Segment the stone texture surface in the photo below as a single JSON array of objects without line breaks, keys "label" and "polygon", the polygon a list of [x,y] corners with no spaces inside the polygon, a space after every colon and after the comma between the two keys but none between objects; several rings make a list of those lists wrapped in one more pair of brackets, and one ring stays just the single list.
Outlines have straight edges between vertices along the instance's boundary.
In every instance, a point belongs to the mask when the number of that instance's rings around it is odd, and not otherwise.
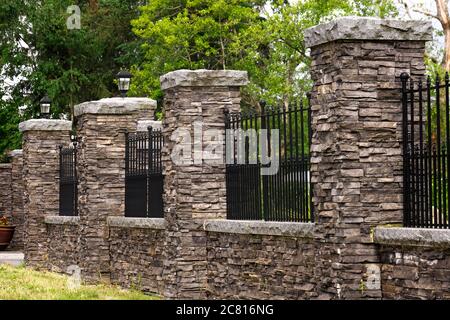
[{"label": "stone texture surface", "polygon": [[92,101],[86,102],[75,106],[74,113],[76,117],[80,116],[84,114],[101,114],[105,115],[110,114],[125,114],[134,113],[142,111],[152,114],[156,108],[156,101],[148,98],[107,98],[102,100]]},{"label": "stone texture surface", "polygon": [[160,77],[162,91],[175,87],[240,87],[249,83],[248,79],[248,75],[246,71],[226,70],[177,70],[164,75]]},{"label": "stone texture surface", "polygon": [[[381,299],[381,290],[359,290],[368,280],[368,266],[380,263],[376,246],[372,240],[372,231],[377,225],[392,224],[401,225],[403,216],[402,193],[401,118],[400,73],[407,72],[415,79],[425,76],[424,60],[425,41],[388,41],[383,36],[382,41],[359,41],[355,40],[332,42],[313,47],[311,51],[312,63],[311,73],[314,84],[311,99],[312,116],[311,177],[313,185],[313,200],[315,211],[317,256],[316,273],[319,294],[324,298],[351,299],[372,297]],[[373,28],[378,28],[376,20],[367,20],[374,22]],[[355,33],[355,39],[362,36]]]},{"label": "stone texture surface", "polygon": [[80,226],[76,223],[56,223],[58,224],[50,223],[52,219],[46,216],[47,234],[49,240],[48,245],[48,268],[50,271],[62,273],[71,274],[74,270],[80,266]]},{"label": "stone texture surface", "polygon": [[[162,86],[165,90],[163,126],[164,146],[162,154],[164,173],[164,208],[167,224],[164,265],[165,296],[169,298],[205,298],[205,288],[207,284],[206,237],[203,227],[203,219],[226,218],[226,199],[225,164],[192,163],[182,164],[173,161],[171,155],[178,142],[171,136],[178,129],[186,130],[193,136],[195,122],[203,122],[203,130],[216,129],[223,135],[225,134],[225,109],[231,112],[240,110],[240,86],[248,81],[245,72],[227,71],[189,71],[184,70],[171,73],[161,77]],[[194,144],[203,149],[208,143],[198,141]]]},{"label": "stone texture surface", "polygon": [[309,223],[276,222],[262,221],[241,221],[220,219],[222,220],[206,220],[204,224],[204,230],[209,232],[234,233],[238,234],[257,235],[291,236],[297,236],[309,238],[313,238],[315,224]]},{"label": "stone texture surface", "polygon": [[312,47],[326,43],[339,40],[375,40],[379,41],[383,40],[398,41],[415,41],[420,40],[427,41],[432,40],[433,27],[431,21],[425,21],[413,20],[403,21],[391,19],[383,19],[368,17],[343,17],[305,30],[305,46]]},{"label": "stone texture surface", "polygon": [[46,216],[44,220],[46,224],[59,225],[79,225],[80,221],[80,218],[77,216]]},{"label": "stone texture surface", "polygon": [[[66,144],[70,139],[70,133],[71,125],[59,126],[60,120],[46,120],[51,124],[46,129],[40,130],[34,129],[30,131],[25,131],[23,135],[23,157],[24,201],[25,223],[24,232],[24,243],[25,261],[27,266],[39,269],[49,269],[48,259],[49,260],[47,228],[44,220],[46,215],[59,215],[59,146]],[[55,121],[56,125],[51,125],[52,121]],[[49,132],[49,128],[55,128]]]},{"label": "stone texture surface", "polygon": [[72,122],[64,120],[42,119],[32,119],[27,121],[19,123],[19,128],[20,132],[35,131],[70,131],[72,128]]},{"label": "stone texture surface", "polygon": [[395,245],[382,245],[380,251],[382,265],[381,270],[381,279],[383,299],[450,299],[450,250],[448,247],[444,248],[436,245],[421,246]]},{"label": "stone texture surface", "polygon": [[23,250],[24,234],[24,221],[25,217],[24,206],[24,191],[23,168],[23,154],[22,150],[15,150],[11,152],[10,151],[9,155],[11,159],[12,166],[11,175],[11,221],[16,227],[13,239],[10,248],[17,250]]},{"label": "stone texture surface", "polygon": [[165,234],[164,230],[133,227],[121,227],[111,226],[109,234],[110,250],[111,282],[126,288],[132,288],[163,295],[164,289],[164,283],[162,277],[164,256],[163,254],[164,248]]},{"label": "stone texture surface", "polygon": [[0,165],[0,213],[4,215],[9,219],[11,219],[12,203],[12,190],[11,179],[12,165],[9,163],[6,164],[2,163]]},{"label": "stone texture surface", "polygon": [[[242,234],[208,232],[207,236],[208,272],[208,285],[207,290],[209,299],[313,299],[317,298],[314,281],[315,247],[313,240],[299,237],[288,237]],[[186,264],[184,268],[192,268],[192,265]]]},{"label": "stone texture surface", "polygon": [[[119,98],[86,103],[75,107],[78,111],[77,124],[77,132],[80,137],[77,168],[78,172],[78,187],[79,197],[78,208],[80,219],[80,231],[82,235],[80,239],[80,260],[83,279],[87,281],[96,281],[100,278],[108,280],[110,275],[109,231],[106,220],[110,216],[124,216],[125,188],[125,131],[136,131],[136,123],[141,116],[142,106],[149,106],[138,102],[142,99],[123,99]],[[127,109],[127,112],[108,112],[107,108]]]},{"label": "stone texture surface", "polygon": [[107,222],[110,227],[131,228],[149,229],[164,230],[166,227],[166,223],[165,219],[161,218],[141,218],[119,217],[108,217]]},{"label": "stone texture surface", "polygon": [[435,246],[443,248],[450,248],[450,230],[439,229],[405,228],[388,228],[378,227],[375,229],[374,238],[375,242],[380,244],[405,245],[428,246]]}]

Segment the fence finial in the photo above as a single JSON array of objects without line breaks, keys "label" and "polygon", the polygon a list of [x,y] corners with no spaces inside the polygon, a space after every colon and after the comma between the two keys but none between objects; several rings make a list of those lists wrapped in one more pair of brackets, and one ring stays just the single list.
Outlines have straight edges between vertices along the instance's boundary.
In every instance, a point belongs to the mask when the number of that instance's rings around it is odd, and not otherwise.
[{"label": "fence finial", "polygon": [[400,77],[401,81],[407,81],[409,78],[410,77],[408,73],[406,72],[402,72],[404,73],[401,73]]}]

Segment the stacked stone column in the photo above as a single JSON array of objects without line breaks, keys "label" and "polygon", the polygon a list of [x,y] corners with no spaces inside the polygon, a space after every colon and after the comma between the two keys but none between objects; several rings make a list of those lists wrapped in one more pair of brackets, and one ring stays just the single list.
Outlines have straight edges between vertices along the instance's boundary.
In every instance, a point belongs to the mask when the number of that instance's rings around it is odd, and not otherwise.
[{"label": "stacked stone column", "polygon": [[[180,70],[161,76],[161,86],[165,93],[163,129],[164,141],[163,157],[164,175],[164,196],[165,216],[167,223],[166,249],[164,263],[165,296],[169,298],[206,299],[207,285],[206,237],[202,227],[204,219],[226,218],[226,200],[225,167],[224,159],[215,164],[205,162],[196,158],[209,143],[193,133],[202,126],[203,132],[209,129],[216,129],[224,141],[225,129],[225,111],[234,112],[240,110],[240,87],[248,83],[246,72],[238,71]],[[192,148],[184,158],[185,163],[179,163],[175,158],[175,150],[183,144]],[[187,132],[191,139],[180,143],[178,135]]]},{"label": "stacked stone column", "polygon": [[107,216],[123,216],[125,204],[125,131],[136,132],[137,121],[145,114],[152,115],[157,104],[154,100],[143,98],[114,98],[84,103],[75,107],[75,115],[77,119],[77,132],[79,141],[78,162],[78,192],[79,196],[78,211],[80,218],[80,247],[82,276],[84,280],[92,282],[102,280],[109,281],[110,275],[109,229],[107,223]]},{"label": "stacked stone column", "polygon": [[47,269],[48,261],[48,242],[45,222],[44,221],[45,216],[50,215],[59,215],[59,145],[66,144],[70,141],[70,132],[72,129],[72,122],[60,120],[34,119],[20,123],[19,129],[23,134],[23,154],[24,204],[24,249],[26,265],[38,269]]},{"label": "stacked stone column", "polygon": [[12,163],[0,163],[0,214],[5,215],[9,219],[11,218],[12,198],[11,173],[12,171]]},{"label": "stacked stone column", "polygon": [[305,37],[306,45],[311,48],[312,67],[311,72],[314,83],[311,100],[313,134],[311,152],[311,172],[313,187],[313,199],[316,218],[317,255],[316,270],[319,298],[349,299],[364,297],[381,298],[379,260],[377,248],[373,243],[373,228],[378,225],[401,224],[403,215],[402,194],[402,115],[400,74],[406,71],[414,79],[423,78],[425,71],[424,58],[425,42],[431,39],[431,24],[427,22],[411,21],[382,20],[366,18],[344,18],[306,30]]},{"label": "stacked stone column", "polygon": [[16,226],[15,233],[10,247],[14,249],[23,249],[23,241],[24,214],[23,199],[24,195],[23,166],[23,150],[14,150],[9,153],[9,156],[11,159],[12,168],[11,173],[11,210],[12,224]]}]

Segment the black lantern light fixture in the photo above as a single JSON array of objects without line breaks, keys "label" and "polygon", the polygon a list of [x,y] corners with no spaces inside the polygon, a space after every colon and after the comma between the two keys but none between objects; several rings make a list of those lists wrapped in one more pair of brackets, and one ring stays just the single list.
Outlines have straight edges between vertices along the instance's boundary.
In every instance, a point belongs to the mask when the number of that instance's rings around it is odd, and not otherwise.
[{"label": "black lantern light fixture", "polygon": [[49,95],[45,95],[40,101],[40,105],[41,115],[42,118],[48,118],[50,114],[50,109],[52,101],[48,96]]},{"label": "black lantern light fixture", "polygon": [[121,70],[117,75],[118,85],[119,90],[121,93],[122,97],[126,97],[126,95],[130,88],[130,86],[132,75],[131,73],[125,70]]},{"label": "black lantern light fixture", "polygon": [[72,134],[70,138],[71,142],[72,142],[73,146],[75,149],[77,148],[78,140],[77,136],[73,134]]}]

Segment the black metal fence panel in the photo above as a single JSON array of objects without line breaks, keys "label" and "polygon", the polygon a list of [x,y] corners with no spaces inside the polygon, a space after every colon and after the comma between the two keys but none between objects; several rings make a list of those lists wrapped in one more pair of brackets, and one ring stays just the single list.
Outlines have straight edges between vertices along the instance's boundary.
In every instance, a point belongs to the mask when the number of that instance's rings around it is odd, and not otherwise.
[{"label": "black metal fence panel", "polygon": [[403,127],[403,151],[404,225],[408,227],[437,228],[446,229],[450,228],[449,222],[450,174],[450,155],[448,151],[448,146],[450,141],[449,78],[447,73],[444,82],[437,77],[433,83],[429,77],[426,81],[413,81],[404,73],[402,77]]},{"label": "black metal fence panel", "polygon": [[[311,135],[310,123],[311,119],[310,108],[304,107],[303,101],[285,108],[275,108],[267,107],[262,103],[262,113],[251,112],[245,113],[226,114],[227,142],[227,155],[226,174],[227,196],[227,219],[244,220],[287,221],[306,222],[313,221],[313,212],[311,201],[310,164],[309,160]],[[278,160],[278,166],[272,166],[275,156]],[[276,167],[276,170],[267,170]]]},{"label": "black metal fence panel", "polygon": [[125,217],[163,217],[163,202],[162,198],[163,192],[163,180],[161,150],[162,150],[163,138],[161,131],[149,128],[148,132],[126,134],[126,148],[125,161],[126,165],[125,184]]},{"label": "black metal fence panel", "polygon": [[72,147],[64,148],[61,145],[60,150],[60,172],[59,176],[60,180],[59,188],[60,186],[59,209],[60,215],[65,216],[74,216],[78,215],[77,208],[77,173],[76,169],[77,153],[76,148]]}]

